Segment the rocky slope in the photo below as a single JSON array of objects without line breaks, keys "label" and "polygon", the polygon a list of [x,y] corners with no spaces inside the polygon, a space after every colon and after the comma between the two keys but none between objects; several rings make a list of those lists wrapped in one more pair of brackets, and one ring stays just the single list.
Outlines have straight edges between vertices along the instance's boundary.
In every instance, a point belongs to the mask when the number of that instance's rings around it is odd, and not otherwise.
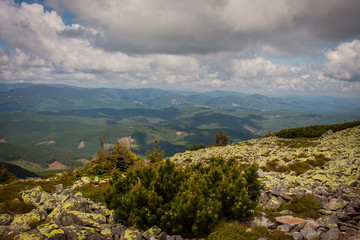
[{"label": "rocky slope", "polygon": [[311,140],[283,139],[275,137],[270,137],[243,142],[233,145],[203,149],[196,151],[188,151],[184,153],[179,153],[173,156],[172,160],[181,164],[195,163],[212,157],[221,156],[225,158],[235,158],[241,161],[249,163],[255,162],[260,167],[264,167],[273,162],[277,168],[281,166],[290,166],[300,162],[305,163],[310,160],[314,160],[318,155],[327,160],[323,166],[314,167],[297,176],[294,171],[286,172],[279,172],[273,171],[265,172],[260,169],[258,173],[263,186],[259,204],[266,208],[278,208],[284,202],[290,201],[292,197],[312,193],[321,204],[321,218],[308,220],[285,216],[277,218],[272,223],[265,215],[254,220],[260,225],[286,232],[292,235],[294,239],[314,239],[318,237],[325,239],[360,239],[360,126],[334,133],[328,132],[318,139]]},{"label": "rocky slope", "polygon": [[[281,211],[277,217],[271,217],[266,215],[265,211],[253,218],[248,224],[264,226],[270,230],[278,230],[286,233],[294,239],[324,239],[328,240],[349,239],[359,239],[360,225],[360,126],[335,133],[329,132],[319,139],[307,140],[293,140],[270,137],[243,142],[223,147],[216,147],[176,154],[171,159],[181,165],[192,164],[201,161],[206,163],[209,158],[219,156],[226,158],[235,158],[239,161],[249,163],[256,163],[265,170],[258,170],[259,178],[263,187],[260,198],[259,205],[266,209],[276,209],[283,203],[288,202],[294,197],[306,194],[314,195],[316,200],[321,204],[320,217],[313,219],[296,218],[292,212],[287,210]],[[100,182],[98,178],[92,179],[84,177],[65,190],[62,185],[56,185],[52,193],[45,192],[39,187],[22,191],[22,197],[25,202],[34,204],[38,207],[29,213],[16,215],[0,214],[0,234],[17,239],[162,239],[182,239],[182,236],[170,236],[156,227],[143,232],[133,228],[128,228],[116,221],[114,213],[101,203],[95,203],[85,198],[76,190],[84,184]],[[291,167],[303,162],[308,168],[296,174]],[[320,155],[323,160],[322,164],[306,165],[307,163],[316,161]]]}]

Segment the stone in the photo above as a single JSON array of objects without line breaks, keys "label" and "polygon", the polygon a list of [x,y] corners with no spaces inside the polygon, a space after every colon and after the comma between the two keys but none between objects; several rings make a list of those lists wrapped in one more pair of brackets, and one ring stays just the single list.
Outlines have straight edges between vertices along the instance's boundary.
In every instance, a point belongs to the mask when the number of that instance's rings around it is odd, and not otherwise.
[{"label": "stone", "polygon": [[306,225],[301,231],[300,229],[300,232],[306,240],[313,240],[319,237],[320,234],[316,231],[314,227],[310,225]]},{"label": "stone", "polygon": [[29,204],[33,204],[37,206],[42,206],[48,211],[52,211],[57,206],[57,202],[55,198],[50,194],[42,190],[41,186],[37,186],[29,190],[26,190],[22,192],[22,197],[25,203]]},{"label": "stone", "polygon": [[37,227],[38,231],[47,239],[52,240],[66,240],[66,236],[64,231],[63,230],[59,228],[59,226],[54,223],[45,223],[47,224],[43,224]]},{"label": "stone", "polygon": [[43,221],[46,219],[46,216],[43,211],[42,211],[38,209],[33,209],[30,213],[22,214],[18,214],[14,216],[14,220],[11,223],[9,227],[12,230],[16,232],[17,231],[23,232],[29,230],[30,230],[30,225],[38,222]]},{"label": "stone", "polygon": [[84,184],[88,184],[92,182],[92,180],[88,177],[85,176],[81,178],[81,180]]},{"label": "stone", "polygon": [[271,198],[266,204],[264,208],[266,209],[279,208],[281,206],[281,202],[274,196],[271,197]]},{"label": "stone", "polygon": [[339,220],[335,214],[330,214],[332,215],[323,215],[319,218],[317,220],[318,222],[326,227],[330,228],[334,228],[338,227],[337,222],[338,224]]},{"label": "stone", "polygon": [[269,229],[274,229],[275,227],[275,223],[271,222],[269,219],[264,216],[258,216],[253,219],[252,223],[257,226],[261,226]]},{"label": "stone", "polygon": [[157,236],[158,240],[166,240],[166,238],[168,234],[166,232],[162,232]]},{"label": "stone", "polygon": [[287,233],[288,233],[298,225],[295,223],[285,223],[287,224],[279,225],[277,228],[277,230]]},{"label": "stone", "polygon": [[14,240],[41,240],[46,239],[40,232],[35,229],[32,230],[27,232],[24,232],[14,237]]},{"label": "stone", "polygon": [[98,233],[96,232],[97,230],[93,228],[86,227],[75,225],[69,225],[71,226],[62,227],[65,233],[67,238],[65,239],[73,239],[100,240],[104,240],[108,238],[102,236]]},{"label": "stone", "polygon": [[290,210],[283,210],[279,212],[281,215],[293,215],[294,213]]},{"label": "stone", "polygon": [[265,178],[266,177],[266,173],[261,169],[258,169],[257,172],[259,178]]},{"label": "stone", "polygon": [[67,211],[64,215],[61,220],[63,225],[66,226],[73,224],[92,227],[99,227],[100,224],[106,224],[106,218],[104,215],[100,214],[89,213],[77,211]]},{"label": "stone", "polygon": [[124,234],[126,229],[126,226],[120,224],[118,225],[114,226],[116,227],[112,227],[111,232],[112,230],[113,235],[118,235],[120,236]]},{"label": "stone", "polygon": [[121,239],[124,240],[142,240],[142,235],[140,231],[139,230],[132,227],[131,228],[127,228],[124,233],[124,234]]},{"label": "stone", "polygon": [[266,194],[267,193],[263,190],[260,191],[260,195],[259,200],[261,205],[262,204],[264,207],[266,204],[270,199],[270,197]]},{"label": "stone", "polygon": [[161,229],[159,227],[155,226],[153,226],[142,234],[143,237],[148,240],[151,238],[149,237],[155,236],[155,237],[159,234],[161,233]]},{"label": "stone", "polygon": [[291,234],[294,240],[303,240],[304,239],[303,235],[299,232],[295,232],[291,233]]},{"label": "stone", "polygon": [[342,234],[341,233],[338,228],[331,228],[330,230],[324,233],[320,236],[322,238],[320,239],[327,240],[338,240],[340,239]]},{"label": "stone", "polygon": [[61,194],[64,190],[63,184],[57,184],[59,185],[55,185],[54,188],[54,192],[58,194]]},{"label": "stone", "polygon": [[0,214],[0,225],[9,225],[11,223],[12,219],[11,215],[7,214]]},{"label": "stone", "polygon": [[312,220],[306,220],[301,218],[297,218],[292,216],[281,216],[279,217],[275,217],[275,219],[278,223],[282,224],[291,223],[296,223],[298,225],[304,224],[305,225],[309,225],[316,228],[320,226],[315,222]]}]

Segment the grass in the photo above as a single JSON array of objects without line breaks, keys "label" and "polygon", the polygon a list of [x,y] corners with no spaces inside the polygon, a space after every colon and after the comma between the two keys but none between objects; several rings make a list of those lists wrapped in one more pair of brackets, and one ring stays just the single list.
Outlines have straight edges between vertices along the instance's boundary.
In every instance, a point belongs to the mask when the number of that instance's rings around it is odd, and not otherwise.
[{"label": "grass", "polygon": [[304,196],[298,197],[293,198],[289,203],[286,203],[280,208],[290,210],[294,212],[296,217],[305,218],[311,218],[315,219],[321,216],[319,210],[321,206],[321,204],[315,200],[314,196],[309,194],[305,194]]},{"label": "grass", "polygon": [[79,190],[83,195],[83,197],[88,198],[95,202],[105,202],[104,195],[106,191],[109,186],[109,182],[105,183],[104,183],[97,185],[91,184],[87,184],[81,187]]},{"label": "grass", "polygon": [[[266,165],[260,168],[264,171],[269,171],[282,172],[289,173],[290,171],[294,171],[297,176],[302,174],[307,171],[315,167],[320,167],[324,166],[326,162],[330,160],[330,159],[321,154],[315,154],[312,156],[316,159],[314,160],[308,159],[305,161],[297,161],[291,164],[285,165],[279,165],[279,159],[274,159],[270,161],[268,161]],[[302,153],[297,156],[297,158],[304,158],[309,157],[304,153]],[[290,161],[290,160],[286,158],[285,160],[285,158],[283,159],[286,163]]]},{"label": "grass", "polygon": [[[20,214],[29,212],[35,207],[31,204],[26,204],[22,199],[20,192],[25,189],[30,189],[36,186],[40,186],[44,191],[51,192],[55,185],[62,184],[65,188],[73,184],[73,180],[71,176],[65,174],[58,179],[53,181],[45,182],[37,182],[33,181],[21,182],[15,182],[6,186],[0,188],[0,212],[7,212],[9,211],[16,214]],[[17,198],[19,200],[13,200]]]},{"label": "grass", "polygon": [[243,223],[235,222],[228,222],[222,221],[224,222],[219,223],[212,233],[207,237],[212,240],[256,240],[262,237],[265,237],[270,240],[291,240],[292,237],[280,231],[276,231],[270,232],[267,228],[258,226],[251,229],[246,227]]}]

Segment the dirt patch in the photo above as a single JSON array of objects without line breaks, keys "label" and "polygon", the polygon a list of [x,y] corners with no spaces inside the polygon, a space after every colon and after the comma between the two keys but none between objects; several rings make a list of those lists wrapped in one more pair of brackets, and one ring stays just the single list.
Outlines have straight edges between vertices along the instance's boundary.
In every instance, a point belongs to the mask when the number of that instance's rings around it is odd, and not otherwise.
[{"label": "dirt patch", "polygon": [[52,170],[58,170],[65,169],[69,169],[70,167],[63,164],[57,161],[54,162],[50,164],[49,164],[47,169]]},{"label": "dirt patch", "polygon": [[4,138],[0,138],[0,143],[6,143],[6,139],[3,137]]},{"label": "dirt patch", "polygon": [[81,149],[85,147],[85,142],[84,141],[80,141],[77,146],[77,149]]},{"label": "dirt patch", "polygon": [[41,141],[34,144],[36,145],[46,145],[55,144],[55,141],[53,140],[44,140],[46,141]]},{"label": "dirt patch", "polygon": [[186,132],[178,131],[176,133],[177,136],[180,136],[186,134]]},{"label": "dirt patch", "polygon": [[135,139],[130,136],[126,137],[118,138],[117,141],[121,143],[126,145],[129,148],[135,147],[138,145],[133,144],[135,141]]},{"label": "dirt patch", "polygon": [[251,126],[245,125],[244,128],[248,130],[252,133],[255,133],[255,130],[250,127]]}]

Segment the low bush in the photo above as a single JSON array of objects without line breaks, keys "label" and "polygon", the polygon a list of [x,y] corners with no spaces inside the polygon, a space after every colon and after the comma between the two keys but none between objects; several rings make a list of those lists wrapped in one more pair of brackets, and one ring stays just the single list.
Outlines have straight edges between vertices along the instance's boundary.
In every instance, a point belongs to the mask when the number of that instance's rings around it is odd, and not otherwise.
[{"label": "low bush", "polygon": [[220,222],[216,227],[214,231],[209,235],[209,239],[214,240],[255,240],[259,239],[263,237],[270,240],[290,240],[294,238],[280,231],[276,231],[272,232],[268,231],[268,229],[264,227],[257,226],[252,229],[247,228],[245,225],[237,222]]},{"label": "low bush", "polygon": [[205,148],[205,145],[190,145],[192,146],[188,146],[185,150],[186,151],[195,151]]},{"label": "low bush", "polygon": [[303,137],[308,138],[320,137],[325,133],[330,130],[334,132],[340,131],[348,128],[355,127],[360,125],[360,121],[356,121],[352,122],[349,122],[340,124],[326,125],[317,125],[305,127],[300,127],[289,129],[285,129],[278,132],[273,135],[284,138],[299,138]]},{"label": "low bush", "polygon": [[292,199],[289,203],[284,204],[281,209],[287,209],[293,211],[297,217],[306,218],[311,218],[315,219],[321,216],[319,212],[320,208],[321,208],[321,204],[315,200],[314,196],[309,194],[305,194],[300,197],[296,197]]},{"label": "low bush", "polygon": [[174,234],[188,235],[193,234],[200,235],[206,233],[222,218],[241,220],[248,218],[257,204],[260,188],[260,184],[257,179],[257,168],[253,166],[245,168],[233,160],[225,160],[221,158],[212,158],[208,165],[197,164],[184,167],[178,167],[168,159],[155,163],[148,163],[140,162],[123,174],[115,170],[110,181],[110,187],[105,198],[108,207],[114,209],[119,219],[126,223],[131,223],[143,228],[147,228],[156,224],[161,228]]},{"label": "low bush", "polygon": [[132,165],[136,161],[141,159],[128,149],[124,144],[117,142],[112,152],[107,152],[101,148],[99,149],[95,158],[83,167],[75,169],[73,173],[74,177],[78,178],[82,176],[109,176],[114,169],[117,169],[122,171],[126,169]]},{"label": "low bush", "polygon": [[0,184],[7,183],[8,183],[17,179],[17,178],[13,173],[9,172],[7,168],[3,165],[0,165]]}]

